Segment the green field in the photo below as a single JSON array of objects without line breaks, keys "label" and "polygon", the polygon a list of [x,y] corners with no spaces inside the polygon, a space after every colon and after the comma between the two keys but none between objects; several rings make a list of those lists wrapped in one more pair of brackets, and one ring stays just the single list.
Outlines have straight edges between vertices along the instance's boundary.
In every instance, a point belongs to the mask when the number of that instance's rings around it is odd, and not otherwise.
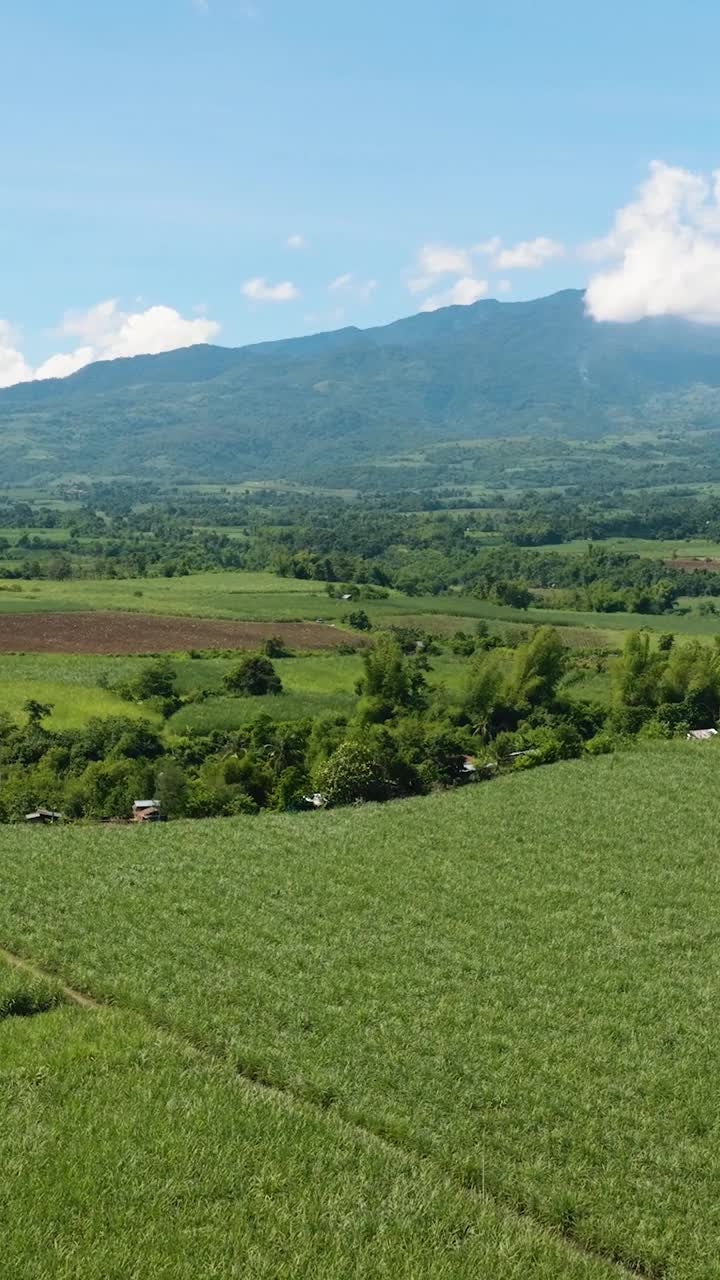
[{"label": "green field", "polygon": [[[184,707],[167,722],[170,732],[206,732],[216,728],[235,728],[266,712],[281,720],[331,713],[350,714],[357,699],[353,688],[361,672],[360,655],[341,655],[330,652],[274,660],[285,690],[279,697],[243,698],[225,696],[222,677],[237,665],[237,656],[190,659],[180,654],[173,660],[179,694],[186,695],[202,689],[212,694],[206,701]],[[112,691],[113,687],[138,675],[150,660],[145,658],[50,654],[7,654],[2,657],[2,688],[0,692],[0,708],[22,720],[24,703],[31,698],[53,706],[46,723],[49,729],[81,728],[90,716],[129,715],[159,721],[158,713],[147,707],[124,700]],[[461,680],[464,667],[460,662],[438,659],[439,673],[456,684]]]},{"label": "green field", "polygon": [[73,611],[91,609],[118,609],[139,612],[263,620],[301,619],[319,616],[333,617],[342,610],[326,597],[323,583],[281,578],[269,573],[239,573],[225,572],[196,574],[174,578],[100,579],[78,579],[67,582],[40,580],[0,585],[0,613],[35,611]]},{"label": "green field", "polygon": [[[265,713],[276,719],[289,720],[328,714],[351,715],[356,702],[355,685],[363,670],[360,654],[341,655],[327,652],[273,660],[284,685],[282,695],[240,699],[226,694],[221,680],[237,663],[237,657],[206,657],[190,660],[185,654],[172,658],[179,695],[187,695],[202,689],[211,693],[207,700],[182,707],[166,722],[170,733],[207,733],[215,729],[234,729]],[[53,706],[46,723],[49,729],[81,728],[90,716],[118,715],[143,716],[159,723],[159,715],[151,709],[125,700],[112,692],[113,687],[138,675],[149,658],[46,654],[3,654],[3,683],[0,705],[17,720],[22,719],[24,702],[32,698]],[[455,657],[447,650],[431,657],[428,680],[431,687],[445,686],[451,696],[460,693],[468,676],[468,659]],[[573,697],[608,702],[609,676],[588,672],[567,686]]]},{"label": "green field", "polygon": [[328,598],[323,583],[281,577],[264,573],[219,572],[194,574],[187,577],[113,580],[90,579],[67,582],[36,581],[0,585],[0,614],[41,611],[69,611],[98,609],[264,621],[320,620],[340,622],[351,608],[363,607],[376,626],[418,624],[445,634],[472,627],[481,618],[496,628],[551,624],[567,630],[570,643],[620,647],[623,632],[645,627],[652,631],[694,636],[720,635],[720,617],[704,617],[695,612],[685,616],[582,612],[568,609],[534,608],[524,611],[453,593],[442,596],[409,596],[393,591],[387,599],[360,601],[358,606]]},{"label": "green field", "polygon": [[[316,1121],[380,1136],[407,1159],[410,1176],[447,1179],[520,1216],[526,1230],[541,1223],[590,1253],[651,1277],[692,1280],[720,1275],[716,1244],[720,1221],[716,1077],[720,886],[713,815],[718,748],[681,742],[506,777],[496,783],[419,800],[318,814],[173,824],[168,828],[0,830],[3,871],[0,935],[4,945],[104,1001],[179,1035],[244,1077],[263,1082]],[[484,1275],[573,1275],[591,1260],[573,1251],[549,1263],[544,1244],[517,1266],[500,1244]],[[27,1196],[24,1224],[41,1211],[43,1178],[13,1194]],[[307,1208],[325,1175],[307,1177],[307,1168],[294,1189]],[[464,1275],[461,1254],[447,1258],[447,1237],[434,1274]],[[185,1092],[163,1086],[190,1108],[194,1085],[187,1073]],[[358,1269],[324,1274],[385,1275],[360,1261]],[[152,1071],[143,1096],[151,1136]],[[112,1090],[102,1087],[97,1106],[112,1108]],[[402,1269],[396,1274],[425,1275],[422,1263]],[[83,1149],[83,1132],[75,1126],[75,1151]],[[93,1275],[79,1268],[48,1275]],[[35,1125],[54,1120],[43,1108]]]},{"label": "green field", "polygon": [[[720,543],[694,538],[669,540],[626,537],[611,537],[593,544],[606,550],[656,559],[689,558],[720,558]],[[575,539],[564,543],[540,545],[535,550],[561,554],[583,555],[588,551],[589,539]]]},{"label": "green field", "polygon": [[248,1275],[261,1280],[351,1276],[466,1279],[479,1275],[597,1280],[613,1275],[610,1267],[574,1255],[562,1242],[466,1189],[454,1187],[431,1168],[313,1107],[289,1104],[284,1095],[254,1086],[223,1063],[200,1054],[183,1039],[120,1010],[52,1006],[53,990],[0,963],[0,1211],[3,1223],[3,1274],[15,1280],[195,1280],[199,1275],[226,1278]]},{"label": "green field", "polygon": [[99,686],[98,682],[104,675],[114,684],[126,679],[141,667],[142,659],[105,658],[80,655],[34,654],[2,654],[2,681],[0,689],[0,709],[7,712],[16,720],[22,719],[24,702],[33,699],[53,707],[47,722],[49,728],[56,729],[81,728],[91,716],[125,715],[158,719],[155,713],[120,698],[110,690]]}]

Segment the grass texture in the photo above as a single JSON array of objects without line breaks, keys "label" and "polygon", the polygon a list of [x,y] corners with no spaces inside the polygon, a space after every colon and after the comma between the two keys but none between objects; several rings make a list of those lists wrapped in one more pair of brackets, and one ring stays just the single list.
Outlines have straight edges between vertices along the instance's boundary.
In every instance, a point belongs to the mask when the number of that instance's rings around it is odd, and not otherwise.
[{"label": "grass texture", "polygon": [[[576,1254],[562,1241],[467,1190],[455,1187],[430,1167],[331,1116],[249,1084],[226,1065],[204,1057],[187,1044],[120,1010],[46,1006],[25,1017],[0,1017],[0,1215],[3,1226],[3,1274],[10,1280],[217,1280],[333,1280],[344,1276],[382,1280],[468,1280],[481,1274],[516,1280],[611,1280],[614,1270],[602,1262]],[[0,966],[0,989],[25,990],[23,975]]]},{"label": "grass texture", "polygon": [[720,988],[720,877],[715,832],[718,748],[682,742],[557,766],[426,799],[327,813],[174,824],[165,828],[1,830],[0,939],[85,990],[175,1030],[234,1069],[383,1137],[467,1187],[485,1188],[496,1202],[646,1276],[698,1280],[719,1276],[720,1126],[715,1096]]}]

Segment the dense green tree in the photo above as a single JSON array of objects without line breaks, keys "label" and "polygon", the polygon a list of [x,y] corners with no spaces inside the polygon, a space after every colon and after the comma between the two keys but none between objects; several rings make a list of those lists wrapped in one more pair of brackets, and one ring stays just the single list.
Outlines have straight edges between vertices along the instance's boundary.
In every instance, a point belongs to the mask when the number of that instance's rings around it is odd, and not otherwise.
[{"label": "dense green tree", "polygon": [[529,642],[517,648],[507,688],[508,700],[519,706],[526,704],[532,706],[549,702],[553,697],[568,665],[568,653],[557,630],[551,627],[540,627]]},{"label": "dense green tree", "polygon": [[223,682],[228,692],[242,696],[260,696],[270,694],[275,695],[282,692],[282,681],[269,659],[260,655],[248,655],[232,670],[225,675]]},{"label": "dense green tree", "polygon": [[391,783],[383,755],[373,750],[368,743],[355,740],[350,740],[341,744],[317,774],[317,790],[326,796],[330,804],[342,805],[371,800],[382,801],[391,795]]},{"label": "dense green tree", "polygon": [[627,707],[652,707],[660,701],[660,681],[666,666],[666,655],[653,649],[650,634],[644,631],[628,633],[625,640],[622,657],[617,661],[612,671],[615,701]]}]

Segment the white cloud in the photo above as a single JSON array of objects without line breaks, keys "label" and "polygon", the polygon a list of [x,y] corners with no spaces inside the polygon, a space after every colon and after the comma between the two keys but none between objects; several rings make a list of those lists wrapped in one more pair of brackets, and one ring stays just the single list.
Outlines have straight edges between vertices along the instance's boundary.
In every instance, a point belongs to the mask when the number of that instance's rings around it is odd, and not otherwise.
[{"label": "white cloud", "polygon": [[67,376],[94,361],[143,354],[154,354],[209,341],[219,333],[219,324],[205,317],[186,319],[175,309],[165,306],[152,306],[141,312],[129,313],[119,310],[116,300],[106,300],[84,312],[66,312],[56,334],[81,338],[80,344],[72,351],[54,353],[33,370],[15,345],[16,340],[9,326],[0,321],[0,386],[11,385],[16,382]]},{"label": "white cloud", "polygon": [[493,265],[502,270],[519,269],[535,269],[541,267],[548,261],[563,256],[565,251],[564,246],[558,242],[543,236],[534,239],[520,242],[511,248],[500,249],[494,254]]},{"label": "white cloud", "polygon": [[497,254],[501,247],[502,243],[500,236],[495,236],[484,241],[478,243],[472,246],[472,252],[479,255],[492,257]]},{"label": "white cloud", "polygon": [[378,281],[372,278],[362,281],[357,281],[352,273],[345,273],[338,276],[329,283],[328,292],[333,293],[342,292],[356,297],[362,301],[368,301],[378,286]]},{"label": "white cloud", "polygon": [[26,362],[17,345],[18,337],[8,322],[0,319],[0,387],[5,387],[32,379],[32,369]]},{"label": "white cloud", "polygon": [[507,279],[502,279],[497,282],[496,287],[498,294],[506,294],[510,292],[512,288],[512,282]]},{"label": "white cloud", "polygon": [[[543,237],[521,242],[509,248],[503,248],[501,237],[494,236],[475,243],[469,248],[437,244],[426,244],[418,251],[415,272],[406,278],[406,286],[411,294],[423,294],[430,290],[439,278],[446,275],[460,275],[456,283],[442,295],[434,295],[424,303],[424,310],[457,302],[462,304],[468,294],[468,301],[475,301],[480,295],[476,291],[480,284],[486,285],[485,281],[475,280],[472,256],[482,256],[489,260],[488,265],[503,270],[538,267],[548,260],[562,256],[566,250],[559,242]],[[511,285],[506,281],[497,286],[500,292],[507,292]]]},{"label": "white cloud", "polygon": [[308,248],[308,243],[305,237],[299,233],[295,233],[288,237],[285,242],[286,247],[291,249],[298,250]]},{"label": "white cloud", "polygon": [[293,282],[289,281],[280,282],[276,284],[269,284],[265,278],[257,277],[244,282],[241,292],[247,297],[255,301],[278,303],[291,301],[300,296],[299,291]]},{"label": "white cloud", "polygon": [[467,250],[459,247],[436,244],[424,244],[418,254],[418,268],[421,277],[433,278],[448,274],[454,274],[467,272],[471,271],[470,256]]},{"label": "white cloud", "polygon": [[460,277],[446,292],[425,298],[421,310],[427,312],[433,311],[445,306],[473,304],[488,293],[488,281],[468,276]]},{"label": "white cloud", "polygon": [[97,354],[93,346],[83,346],[70,353],[56,353],[43,362],[34,372],[33,379],[38,380],[66,377],[98,359],[105,358],[103,354]]},{"label": "white cloud", "polygon": [[649,316],[672,315],[703,323],[720,324],[720,169],[709,177],[655,161],[635,200],[617,212],[610,235],[585,248],[590,255],[615,260],[615,264],[591,277],[586,293],[586,307],[594,319],[608,321],[633,321]]}]

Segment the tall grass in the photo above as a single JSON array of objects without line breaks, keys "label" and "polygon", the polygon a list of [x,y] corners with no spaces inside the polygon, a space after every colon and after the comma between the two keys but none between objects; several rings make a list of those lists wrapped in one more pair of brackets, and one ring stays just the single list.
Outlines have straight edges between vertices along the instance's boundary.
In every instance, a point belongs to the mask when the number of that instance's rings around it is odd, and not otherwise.
[{"label": "tall grass", "polygon": [[470,1280],[482,1275],[518,1280],[610,1280],[614,1270],[601,1262],[583,1258],[539,1228],[459,1188],[449,1187],[433,1168],[366,1138],[329,1113],[294,1105],[249,1085],[226,1064],[207,1059],[180,1041],[116,1010],[83,1011],[67,1007],[33,1017],[0,1019],[0,1208],[2,1220],[2,1275],[10,1280],[194,1280],[207,1276],[219,1280],[329,1280],[347,1276],[376,1280]]},{"label": "tall grass", "polygon": [[569,763],[426,799],[331,813],[175,824],[150,830],[1,830],[0,937],[92,991],[175,1028],[303,1100],[331,1102],[334,1111],[433,1161],[465,1184],[484,1187],[498,1198],[647,1273],[698,1280],[715,1274],[720,1223],[720,1174],[715,1079],[720,1039],[715,1012],[720,996],[720,875],[715,834],[718,752],[713,745],[678,743],[629,754]]}]

